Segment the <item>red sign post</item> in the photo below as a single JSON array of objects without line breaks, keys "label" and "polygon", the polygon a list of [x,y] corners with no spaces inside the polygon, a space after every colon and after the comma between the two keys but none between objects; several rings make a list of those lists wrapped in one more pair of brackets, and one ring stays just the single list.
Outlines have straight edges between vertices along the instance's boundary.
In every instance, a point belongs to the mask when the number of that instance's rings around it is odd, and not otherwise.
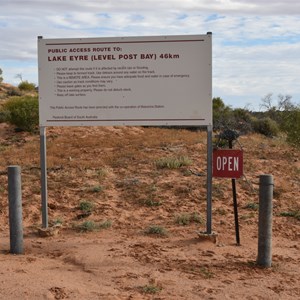
[{"label": "red sign post", "polygon": [[240,150],[233,150],[233,142],[239,136],[237,132],[227,129],[219,135],[219,143],[221,139],[228,141],[229,149],[217,149],[213,151],[213,173],[212,171],[214,177],[220,177],[231,178],[232,186],[233,201],[235,222],[236,238],[237,245],[240,245],[239,227],[238,218],[238,207],[237,202],[236,183],[236,179],[243,176],[243,152]]},{"label": "red sign post", "polygon": [[243,176],[243,151],[241,150],[225,149],[217,149],[213,151],[213,177],[219,177],[230,178],[234,179],[239,178]]}]

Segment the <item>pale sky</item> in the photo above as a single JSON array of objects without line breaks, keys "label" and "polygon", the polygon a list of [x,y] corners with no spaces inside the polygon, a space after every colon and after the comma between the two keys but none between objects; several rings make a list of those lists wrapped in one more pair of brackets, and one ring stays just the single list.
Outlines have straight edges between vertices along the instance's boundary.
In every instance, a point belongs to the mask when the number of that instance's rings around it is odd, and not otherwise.
[{"label": "pale sky", "polygon": [[253,110],[258,110],[263,97],[272,92],[276,101],[278,94],[291,95],[293,102],[300,103],[300,86],[299,82],[300,70],[300,4],[298,0],[273,1],[267,0],[164,0],[102,0],[30,0],[0,0],[0,67],[3,71],[4,82],[16,85],[20,82],[16,75],[21,73],[23,79],[38,84],[37,53],[37,37],[52,38],[116,37],[127,36],[177,35],[213,33],[213,97],[221,97],[227,105],[234,107],[247,107]]}]

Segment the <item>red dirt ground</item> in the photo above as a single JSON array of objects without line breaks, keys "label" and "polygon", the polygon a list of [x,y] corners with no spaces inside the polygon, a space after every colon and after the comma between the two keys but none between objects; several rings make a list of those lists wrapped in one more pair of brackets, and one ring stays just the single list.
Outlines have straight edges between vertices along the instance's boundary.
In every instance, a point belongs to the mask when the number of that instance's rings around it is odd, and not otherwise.
[{"label": "red dirt ground", "polygon": [[[206,133],[183,130],[133,127],[47,128],[49,216],[50,229],[41,231],[39,149],[39,136],[25,133],[16,133],[11,126],[0,124],[0,283],[0,299],[227,299],[300,299],[300,195],[300,166],[299,151],[291,148],[279,139],[269,139],[258,135],[242,136],[239,141],[244,151],[244,178],[237,180],[241,246],[236,246],[230,179],[213,179],[213,231],[218,234],[216,242],[199,238],[196,231],[206,231]],[[264,269],[256,265],[258,238],[258,177],[262,174],[273,174],[275,183],[273,207],[272,267]],[[10,255],[7,189],[7,165],[20,165],[22,169],[22,190],[24,237],[24,255]],[[167,158],[184,157],[190,160],[192,164],[175,169],[157,167],[157,161]],[[92,203],[91,212],[84,214],[81,203]],[[165,234],[149,234],[149,228],[164,231]],[[88,224],[98,225],[98,228],[85,232]]]}]

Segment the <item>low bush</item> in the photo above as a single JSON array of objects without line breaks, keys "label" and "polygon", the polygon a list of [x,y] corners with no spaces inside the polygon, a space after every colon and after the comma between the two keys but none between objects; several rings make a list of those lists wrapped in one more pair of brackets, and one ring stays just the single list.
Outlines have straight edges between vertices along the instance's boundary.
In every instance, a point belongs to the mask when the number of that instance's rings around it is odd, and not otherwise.
[{"label": "low bush", "polygon": [[190,158],[183,156],[179,156],[181,157],[169,157],[158,159],[156,162],[156,167],[162,169],[162,168],[173,169],[177,169],[183,166],[188,166],[192,164],[192,162]]},{"label": "low bush", "polygon": [[36,95],[35,97],[29,96],[25,96],[23,97],[13,97],[4,103],[2,107],[0,112],[2,116],[3,121],[7,122],[16,126],[20,129],[26,131],[33,132],[37,127],[39,123],[39,115],[38,98]]},{"label": "low bush", "polygon": [[278,136],[280,130],[278,125],[275,121],[268,117],[264,118],[258,119],[254,119],[253,122],[253,128],[256,133],[259,133],[264,135],[268,137],[271,137]]},{"label": "low bush", "polygon": [[149,207],[155,207],[163,205],[161,204],[163,203],[159,200],[152,199],[151,197],[143,201],[144,205],[145,205]]},{"label": "low bush", "polygon": [[89,221],[85,221],[78,226],[78,229],[82,232],[91,232],[99,229],[98,225],[93,221],[91,220],[87,220]]},{"label": "low bush", "polygon": [[282,125],[282,130],[286,133],[287,137],[287,142],[292,146],[300,148],[300,107],[298,107],[291,111],[290,111],[284,115],[284,121]]},{"label": "low bush", "polygon": [[297,219],[298,220],[300,220],[300,211],[298,210],[293,210],[291,211],[287,211],[280,213],[281,216],[288,217],[293,217]]},{"label": "low bush", "polygon": [[167,232],[165,228],[161,226],[157,225],[153,225],[149,226],[145,231],[145,234],[150,235],[166,236],[167,234]]},{"label": "low bush", "polygon": [[177,223],[179,225],[185,226],[191,224],[189,223],[194,223],[203,224],[203,217],[196,212],[191,213],[193,214],[185,213],[178,215],[175,216],[175,223]]},{"label": "low bush", "polygon": [[111,228],[112,225],[112,221],[110,220],[105,220],[99,223],[92,220],[87,220],[75,227],[81,232],[90,232],[97,231],[103,229],[107,229]]},{"label": "low bush", "polygon": [[142,287],[142,289],[143,293],[150,294],[155,294],[161,291],[162,289],[162,288],[156,285],[148,284],[150,285],[146,285]]},{"label": "low bush", "polygon": [[79,204],[79,206],[80,210],[86,213],[91,213],[94,209],[94,203],[93,203],[89,201],[81,201]]},{"label": "low bush", "polygon": [[33,83],[31,83],[27,81],[22,81],[18,86],[19,89],[23,91],[34,91],[36,89],[36,85]]}]

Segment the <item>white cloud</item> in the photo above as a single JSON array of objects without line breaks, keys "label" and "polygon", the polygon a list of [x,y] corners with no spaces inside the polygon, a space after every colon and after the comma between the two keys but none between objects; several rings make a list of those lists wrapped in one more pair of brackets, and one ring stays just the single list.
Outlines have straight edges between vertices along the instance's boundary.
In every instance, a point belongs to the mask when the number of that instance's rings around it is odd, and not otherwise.
[{"label": "white cloud", "polygon": [[123,12],[130,13],[135,12],[144,13],[155,10],[158,14],[161,10],[178,11],[176,12],[185,11],[189,12],[194,11],[200,11],[203,13],[250,14],[261,15],[270,15],[274,14],[279,15],[299,15],[300,9],[300,4],[298,0],[287,0],[283,1],[269,0],[252,0],[251,2],[247,0],[167,0],[163,1],[159,0],[116,0],[112,1],[106,0],[87,0],[83,1],[79,0],[54,0],[50,1],[46,0],[1,0],[0,5],[7,14],[13,14],[17,15],[22,13],[33,14],[33,12],[51,14],[58,14],[63,11],[74,12],[106,11],[107,12]]},{"label": "white cloud", "polygon": [[[4,72],[4,79],[15,83],[14,75],[19,73],[37,83],[37,37],[41,35],[48,38],[107,36],[160,35],[183,34],[204,34],[208,31],[213,31],[213,52],[214,96],[220,96],[229,101],[238,97],[246,102],[255,98],[258,102],[267,92],[293,94],[299,101],[300,93],[300,87],[298,83],[298,77],[300,73],[300,16],[300,2],[293,0],[282,1],[256,0],[252,1],[238,0],[163,0],[133,0],[129,1],[121,0],[110,1],[88,0],[51,0],[0,0],[0,66]],[[30,71],[30,76],[24,75]]]}]

